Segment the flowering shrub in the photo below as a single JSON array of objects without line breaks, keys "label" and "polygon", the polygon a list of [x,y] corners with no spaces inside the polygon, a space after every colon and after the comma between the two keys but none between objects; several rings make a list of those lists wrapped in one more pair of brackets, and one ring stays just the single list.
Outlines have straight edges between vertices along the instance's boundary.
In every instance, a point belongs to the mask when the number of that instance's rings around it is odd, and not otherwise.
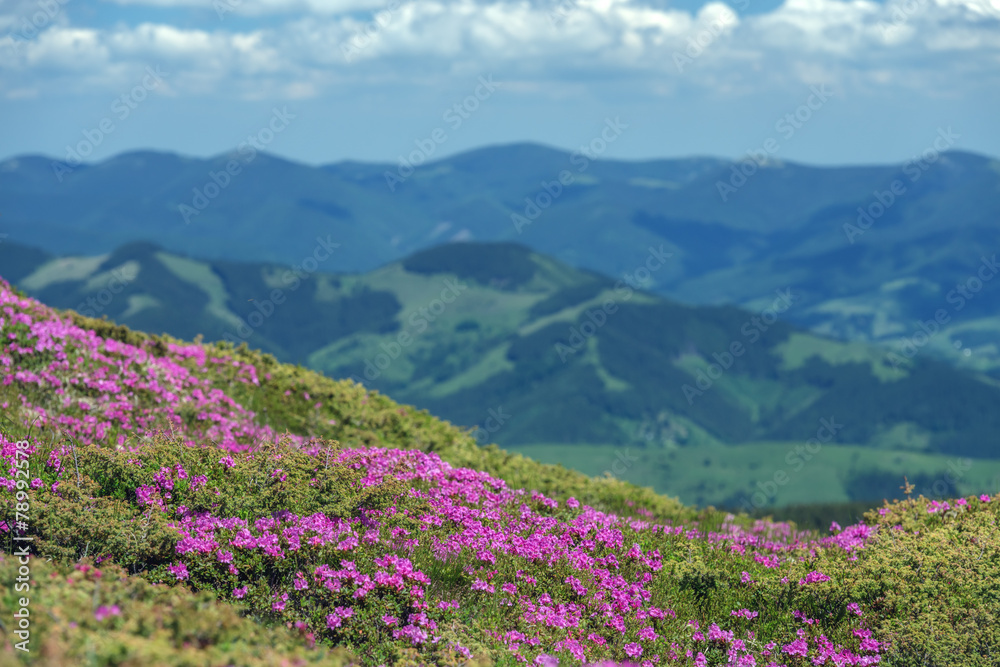
[{"label": "flowering shrub", "polygon": [[[922,499],[885,506],[855,526],[833,525],[827,537],[794,529],[794,525],[693,509],[621,482],[596,480],[489,448],[477,448],[467,434],[350,383],[338,383],[226,346],[206,347],[147,337],[101,322],[70,321],[0,284],[0,364],[4,379],[0,394],[10,417],[0,443],[0,535],[14,529],[14,436],[28,438],[33,537],[36,553],[70,562],[89,556],[121,567],[144,580],[197,590],[267,628],[297,628],[304,646],[343,646],[365,664],[460,664],[470,660],[533,664],[740,665],[744,666],[990,664],[1000,643],[996,522],[1000,504],[985,496],[933,504]],[[93,623],[118,624],[132,618],[134,608],[112,595],[94,602]]]},{"label": "flowering shrub", "polygon": [[[536,488],[551,495],[571,496],[595,506],[622,513],[641,511],[660,518],[688,517],[696,514],[676,501],[615,479],[595,480],[556,465],[543,465],[492,446],[480,448],[469,434],[424,412],[398,404],[351,381],[336,381],[303,369],[277,363],[274,357],[227,344],[201,345],[185,343],[166,336],[151,336],[103,321],[84,317],[70,311],[64,315],[18,293],[0,278],[0,341],[19,340],[18,344],[0,350],[0,415],[18,414],[11,428],[29,428],[42,439],[72,435],[74,442],[121,445],[123,436],[133,443],[161,431],[184,436],[189,443],[214,444],[237,448],[273,439],[275,433],[290,433],[293,440],[307,436],[359,447],[379,446],[433,451],[453,465],[489,472],[516,488]],[[135,383],[133,375],[151,365],[165,370],[169,391],[150,383],[152,396],[115,396],[115,407],[104,411],[90,409],[94,399],[112,403],[112,395],[80,387],[82,377],[100,388]],[[53,354],[72,355],[76,367],[71,375],[49,357]],[[205,404],[207,396],[221,396],[228,397],[220,409]],[[211,436],[229,434],[229,439],[206,440],[205,428],[213,428]],[[71,397],[86,389],[83,401]],[[101,353],[110,347],[118,356]],[[36,381],[43,374],[49,383]]]},{"label": "flowering shrub", "polygon": [[[141,578],[129,576],[115,564],[103,563],[96,568],[90,560],[73,565],[59,565],[40,558],[31,560],[30,626],[31,636],[28,653],[17,650],[11,645],[12,635],[5,633],[5,644],[0,651],[0,664],[57,665],[155,665],[164,667],[200,664],[223,665],[235,664],[257,667],[280,665],[343,667],[360,664],[348,651],[316,645],[306,628],[278,626],[269,629],[241,616],[236,608],[217,601],[208,593],[195,594],[181,586],[155,586]],[[0,579],[15,582],[19,563],[16,557],[0,555]],[[4,595],[0,597],[0,614],[7,624],[17,610],[15,597]]]},{"label": "flowering shrub", "polygon": [[[539,493],[513,488],[485,473],[450,466],[435,454],[389,449],[343,449],[333,444],[273,444],[241,452],[188,447],[179,439],[163,439],[128,451],[91,447],[78,452],[72,473],[55,450],[34,452],[43,482],[35,496],[40,550],[78,555],[84,546],[99,557],[136,564],[119,530],[79,521],[82,497],[96,518],[114,513],[147,523],[160,538],[159,547],[143,552],[143,576],[154,581],[182,582],[248,608],[264,623],[300,623],[321,642],[348,647],[369,664],[398,661],[412,647],[436,662],[453,662],[478,652],[507,653],[522,663],[549,656],[571,661],[643,659],[651,664],[725,660],[753,664],[795,656],[874,663],[883,651],[864,616],[865,601],[829,585],[833,577],[817,574],[862,553],[873,532],[862,527],[820,539],[765,520],[742,526],[732,515],[717,516],[718,525],[662,524],[604,513],[584,504],[575,508]],[[850,603],[863,614],[847,614]]]}]

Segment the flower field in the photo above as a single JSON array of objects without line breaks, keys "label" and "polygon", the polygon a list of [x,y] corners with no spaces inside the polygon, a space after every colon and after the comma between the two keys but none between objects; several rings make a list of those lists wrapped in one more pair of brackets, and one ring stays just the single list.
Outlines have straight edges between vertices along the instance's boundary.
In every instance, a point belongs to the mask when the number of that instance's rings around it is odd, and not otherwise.
[{"label": "flower field", "polygon": [[[0,664],[483,664],[585,664],[786,666],[825,665],[1000,665],[1000,501],[987,495],[940,502],[918,498],[874,508],[861,523],[816,534],[781,523],[692,508],[616,480],[594,479],[475,444],[467,433],[348,382],[335,382],[232,346],[192,344],[144,335],[53,311],[0,283],[0,404],[3,408],[0,525],[3,536],[32,535],[36,624],[31,652],[19,651],[8,633]],[[0,597],[0,620],[10,619],[17,599],[10,585]],[[30,525],[18,527],[16,492],[30,499]],[[18,464],[15,441],[28,440],[26,467]],[[13,557],[5,556],[0,571],[13,580]]]}]

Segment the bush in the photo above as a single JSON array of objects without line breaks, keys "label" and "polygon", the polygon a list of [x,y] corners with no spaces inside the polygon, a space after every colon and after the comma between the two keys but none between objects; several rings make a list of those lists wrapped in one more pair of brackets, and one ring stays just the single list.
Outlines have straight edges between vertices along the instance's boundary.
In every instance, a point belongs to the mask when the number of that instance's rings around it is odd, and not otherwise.
[{"label": "bush", "polygon": [[[107,562],[95,567],[90,559],[74,565],[51,563],[41,558],[30,559],[30,592],[17,593],[8,585],[0,596],[0,615],[6,625],[20,609],[20,597],[29,597],[30,636],[23,652],[13,645],[22,641],[8,629],[0,656],[0,665],[100,666],[143,667],[149,666],[236,665],[263,667],[274,665],[309,665],[336,667],[360,664],[346,649],[317,646],[306,629],[279,625],[267,627],[244,617],[236,605],[220,603],[209,593],[193,593],[184,586],[153,585],[142,578],[128,575],[118,566]],[[19,565],[17,557],[0,555],[0,578],[6,582],[15,582]]]}]

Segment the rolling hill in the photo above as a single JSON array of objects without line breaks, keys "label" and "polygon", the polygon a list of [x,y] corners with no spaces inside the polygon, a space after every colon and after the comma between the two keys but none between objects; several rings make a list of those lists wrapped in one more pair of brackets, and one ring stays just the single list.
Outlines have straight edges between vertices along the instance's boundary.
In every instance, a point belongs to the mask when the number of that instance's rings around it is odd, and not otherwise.
[{"label": "rolling hill", "polygon": [[[996,446],[1000,386],[993,380],[920,355],[911,359],[862,343],[847,343],[810,334],[784,321],[801,296],[792,290],[775,291],[770,304],[754,312],[731,307],[694,307],[672,302],[623,281],[574,268],[515,244],[450,244],[434,247],[364,274],[324,274],[325,261],[295,271],[281,265],[195,260],[144,243],[130,244],[104,256],[58,258],[7,243],[0,246],[0,273],[43,301],[155,333],[243,343],[340,379],[347,377],[467,427],[480,444],[494,442],[546,462],[561,463],[595,476],[607,472],[679,497],[686,502],[744,507],[896,498],[904,474],[927,496],[989,491],[1000,482],[1000,454]],[[339,252],[320,238],[315,247],[319,254]],[[650,258],[670,261],[651,246]]]},{"label": "rolling hill", "polygon": [[[226,261],[271,261],[290,265],[307,259],[317,237],[331,238],[344,249],[330,260],[329,271],[364,273],[447,240],[516,241],[569,264],[618,277],[642,273],[648,247],[664,245],[674,257],[646,279],[644,288],[687,304],[763,307],[775,289],[794,289],[802,298],[786,319],[814,332],[846,340],[890,342],[961,366],[996,373],[1000,365],[1000,294],[994,276],[1000,215],[1000,161],[984,156],[948,150],[899,165],[821,168],[773,160],[760,164],[703,158],[633,162],[589,159],[529,143],[480,149],[428,163],[389,187],[386,174],[401,175],[397,165],[347,162],[313,168],[264,154],[195,159],[155,152],[128,153],[57,176],[51,159],[28,155],[0,163],[0,229],[12,242],[40,247],[54,254],[96,254],[134,241],[151,241],[173,252]],[[941,332],[922,345],[920,326],[942,309],[947,317]]]}]

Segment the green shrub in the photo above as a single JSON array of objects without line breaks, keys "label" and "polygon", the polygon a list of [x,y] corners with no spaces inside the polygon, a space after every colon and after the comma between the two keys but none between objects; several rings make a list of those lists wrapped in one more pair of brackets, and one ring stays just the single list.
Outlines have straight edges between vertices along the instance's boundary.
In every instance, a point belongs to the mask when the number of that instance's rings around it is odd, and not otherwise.
[{"label": "green shrub", "polygon": [[[0,595],[0,617],[6,626],[20,609],[20,598],[27,595],[31,632],[25,652],[14,647],[20,640],[8,626],[0,656],[0,666],[22,665],[91,667],[208,666],[239,665],[249,667],[268,667],[274,665],[312,665],[328,667],[344,667],[358,663],[347,650],[319,645],[309,649],[312,639],[304,630],[282,626],[267,627],[244,617],[239,606],[217,602],[211,593],[193,593],[184,586],[154,585],[140,577],[129,576],[117,565],[104,563],[94,568],[90,559],[74,565],[64,565],[34,557],[30,561],[30,592],[18,593],[6,585]],[[19,564],[17,558],[0,554],[0,579],[7,582],[15,581]]]}]

